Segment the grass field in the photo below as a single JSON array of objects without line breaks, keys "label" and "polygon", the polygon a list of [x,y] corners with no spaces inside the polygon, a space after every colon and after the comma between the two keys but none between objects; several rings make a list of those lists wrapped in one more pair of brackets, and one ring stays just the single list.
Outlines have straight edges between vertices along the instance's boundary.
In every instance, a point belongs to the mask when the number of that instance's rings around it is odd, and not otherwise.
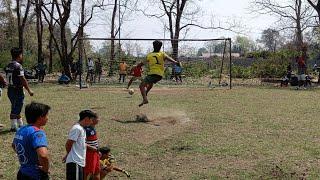
[{"label": "grass field", "polygon": [[[34,97],[26,96],[26,104],[32,100],[49,104],[52,108],[47,126],[43,129],[47,132],[51,162],[51,179],[65,179],[65,167],[61,160],[65,153],[64,146],[69,128],[77,121],[79,110],[90,108],[99,113],[101,120],[97,128],[100,139],[100,145],[110,145],[117,161],[117,165],[129,171],[134,179],[275,179],[320,179],[320,121],[319,117],[320,103],[320,89],[301,91],[266,87],[255,88],[237,87],[232,90],[196,88],[157,86],[151,92],[149,96],[150,103],[141,108],[137,106],[141,100],[138,92],[131,97],[120,87],[95,87],[88,89],[80,90],[73,86],[69,87],[45,84],[45,85],[33,85]],[[14,134],[6,131],[10,125],[8,118],[10,108],[8,99],[5,95],[1,100],[0,118],[7,128],[0,132],[0,179],[14,179],[19,166],[15,155],[10,146]],[[140,114],[146,114],[150,121],[149,123],[136,122],[135,117]],[[127,179],[124,175],[113,171],[106,179]]]}]

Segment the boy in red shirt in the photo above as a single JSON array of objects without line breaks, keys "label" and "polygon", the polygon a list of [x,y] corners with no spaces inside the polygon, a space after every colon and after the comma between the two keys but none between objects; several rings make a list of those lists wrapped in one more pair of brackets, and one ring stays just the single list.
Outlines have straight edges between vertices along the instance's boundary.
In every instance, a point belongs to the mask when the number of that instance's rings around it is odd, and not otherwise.
[{"label": "boy in red shirt", "polygon": [[93,124],[84,128],[86,132],[86,145],[87,149],[86,154],[86,164],[84,170],[84,172],[85,180],[92,178],[94,180],[99,180],[100,178],[100,165],[99,161],[100,157],[99,158],[99,153],[98,149],[99,149],[97,132],[96,131],[95,127],[98,123],[99,121],[99,117],[97,116],[98,117],[93,119]]},{"label": "boy in red shirt", "polygon": [[130,73],[132,76],[132,77],[129,82],[127,88],[128,90],[131,85],[133,81],[140,80],[141,82],[142,78],[142,72],[143,72],[142,68],[142,64],[141,63],[135,66],[131,69]]}]

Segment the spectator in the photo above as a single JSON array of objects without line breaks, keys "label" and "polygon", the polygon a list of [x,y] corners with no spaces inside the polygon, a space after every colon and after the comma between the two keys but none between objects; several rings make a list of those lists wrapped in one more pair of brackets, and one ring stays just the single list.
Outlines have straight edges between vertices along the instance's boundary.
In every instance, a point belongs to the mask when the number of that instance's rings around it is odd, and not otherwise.
[{"label": "spectator", "polygon": [[127,70],[128,66],[125,62],[123,59],[119,66],[119,83],[120,83],[122,79],[123,84],[125,82],[125,78],[127,74]]},{"label": "spectator", "polygon": [[[94,78],[94,62],[92,58],[88,58],[87,67],[87,72],[86,81],[88,81],[89,77],[92,78]],[[93,79],[91,79],[89,80],[93,82]]]},{"label": "spectator", "polygon": [[93,123],[93,119],[97,118],[96,114],[90,110],[84,110],[79,113],[79,117],[80,117],[79,121],[75,124],[73,126],[69,132],[68,137],[68,139],[65,146],[67,154],[66,155],[63,159],[63,162],[66,162],[66,179],[69,180],[80,180],[84,179],[84,173],[83,168],[85,167],[86,159],[86,144],[85,142],[86,138],[86,134],[84,128],[84,127],[89,126]]},{"label": "spectator", "polygon": [[35,67],[38,78],[38,81],[42,83],[43,83],[45,75],[46,75],[46,71],[47,67],[46,64],[43,64],[43,60],[42,62],[38,63],[36,67]]},{"label": "spectator", "polygon": [[19,159],[20,167],[17,176],[17,180],[49,180],[49,165],[48,150],[47,148],[48,144],[45,131],[41,127],[45,126],[48,120],[48,115],[50,108],[49,106],[44,104],[32,102],[26,106],[25,111],[26,120],[28,125],[20,128],[17,132],[15,136],[13,141],[12,146],[17,155]]},{"label": "spectator", "polygon": [[63,72],[65,71],[63,71],[61,76],[59,77],[58,82],[60,84],[69,84],[70,82],[70,78]]},{"label": "spectator", "polygon": [[177,83],[178,82],[180,81],[181,84],[182,82],[182,76],[181,78],[182,71],[181,62],[178,62],[178,63],[174,65],[174,75]]},{"label": "spectator", "polygon": [[113,155],[110,154],[110,150],[111,151],[109,147],[105,146],[105,147],[99,149],[100,155],[101,153],[100,160],[100,179],[104,179],[106,175],[114,170],[115,171],[121,172],[125,174],[128,177],[130,177],[130,174],[126,171],[125,170],[120,168],[116,166],[115,165],[115,160],[113,156]]},{"label": "spectator", "polygon": [[101,76],[102,72],[102,63],[100,58],[99,57],[97,61],[95,61],[95,73],[94,82],[96,82],[96,78],[98,77],[98,82],[100,83]]},{"label": "spectator", "polygon": [[84,170],[84,175],[85,179],[89,179],[98,180],[100,179],[100,171],[99,154],[98,147],[99,149],[98,138],[97,133],[95,127],[98,123],[99,122],[99,118],[97,117],[98,118],[93,118],[93,122],[92,125],[85,127],[86,135],[86,144],[87,148],[86,155],[86,164]]}]

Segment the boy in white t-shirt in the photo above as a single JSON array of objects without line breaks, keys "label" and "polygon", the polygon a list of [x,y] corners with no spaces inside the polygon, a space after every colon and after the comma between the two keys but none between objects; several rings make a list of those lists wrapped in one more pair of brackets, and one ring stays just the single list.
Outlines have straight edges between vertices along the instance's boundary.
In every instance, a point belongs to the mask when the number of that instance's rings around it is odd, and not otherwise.
[{"label": "boy in white t-shirt", "polygon": [[81,180],[84,178],[83,173],[83,168],[85,167],[86,147],[86,135],[85,131],[83,127],[91,125],[93,123],[93,119],[97,119],[97,114],[90,110],[84,110],[79,113],[80,119],[77,123],[73,125],[73,126],[69,132],[68,137],[68,139],[65,146],[66,148],[67,154],[63,159],[63,160],[66,164],[66,179],[69,180]]}]

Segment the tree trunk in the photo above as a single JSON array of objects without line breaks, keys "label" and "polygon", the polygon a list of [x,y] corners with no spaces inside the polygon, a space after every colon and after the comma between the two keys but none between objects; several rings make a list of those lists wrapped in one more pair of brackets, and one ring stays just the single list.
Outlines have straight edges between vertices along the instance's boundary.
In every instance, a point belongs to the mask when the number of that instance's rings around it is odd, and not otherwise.
[{"label": "tree trunk", "polygon": [[54,3],[52,3],[50,14],[50,18],[49,29],[50,33],[49,42],[49,46],[48,44],[49,48],[49,73],[52,73],[53,69],[53,40],[54,36],[53,38],[53,33],[52,33],[54,29],[53,27],[53,23],[54,7]]},{"label": "tree trunk", "polygon": [[42,17],[41,12],[42,0],[37,0],[36,3],[36,10],[35,8],[37,23],[36,21],[37,25],[36,24],[37,28],[37,32],[38,48],[38,63],[43,63],[43,57],[42,44],[43,34],[43,30]]},{"label": "tree trunk", "polygon": [[112,39],[110,45],[110,53],[109,70],[109,76],[113,76],[114,73],[113,68],[115,60],[115,44],[114,40],[115,36],[115,21],[117,9],[118,0],[114,0],[114,6],[112,15],[111,28],[111,37]]},{"label": "tree trunk", "polygon": [[26,23],[30,7],[31,3],[30,0],[27,1],[27,3],[23,18],[21,16],[21,3],[20,5],[21,0],[16,0],[17,10],[16,9],[17,13],[18,27],[19,46],[19,47],[22,51],[23,50],[24,40],[24,30]]},{"label": "tree trunk", "polygon": [[16,9],[17,7],[16,11],[17,15],[18,29],[19,47],[21,49],[23,49],[23,30],[21,26],[21,19],[20,0],[16,0]]},{"label": "tree trunk", "polygon": [[70,59],[68,57],[68,48],[65,27],[66,24],[62,24],[60,29],[61,33],[60,31],[61,47],[62,57],[60,57],[61,59],[61,65],[62,63],[64,73],[70,78],[71,78],[70,65]]}]

